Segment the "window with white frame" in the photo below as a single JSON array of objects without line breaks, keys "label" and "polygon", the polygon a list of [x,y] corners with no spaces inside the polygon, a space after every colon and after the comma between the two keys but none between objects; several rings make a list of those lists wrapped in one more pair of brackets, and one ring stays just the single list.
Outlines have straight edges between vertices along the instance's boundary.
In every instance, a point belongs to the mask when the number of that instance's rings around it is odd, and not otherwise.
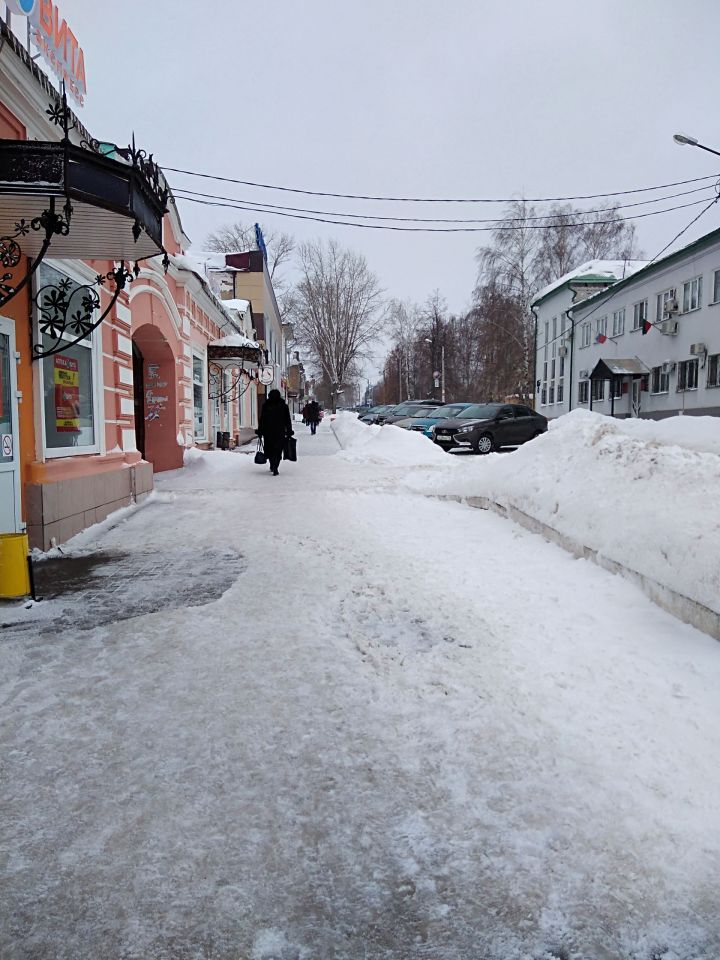
[{"label": "window with white frame", "polygon": [[[39,360],[39,373],[43,398],[44,430],[44,447],[47,455],[52,456],[90,453],[99,451],[96,402],[100,389],[96,382],[97,351],[100,347],[100,334],[92,333],[78,344],[68,345],[52,355]],[[72,316],[75,306],[80,310],[80,299],[87,294],[86,281],[74,278],[54,267],[42,262],[34,278],[39,306],[35,324],[44,350],[57,346],[57,339],[44,332],[40,334],[41,325],[53,315],[52,304],[60,283],[64,285],[64,296],[69,305],[68,316]],[[73,340],[73,333],[67,333],[67,340]]]},{"label": "window with white frame", "polygon": [[555,404],[555,385],[553,380],[549,385],[548,396],[548,404]]},{"label": "window with white frame", "polygon": [[541,405],[543,406],[547,405],[547,384],[543,382],[541,390]]},{"label": "window with white frame", "polygon": [[193,422],[195,439],[207,439],[206,412],[206,392],[205,361],[203,357],[193,354]]},{"label": "window with white frame", "polygon": [[651,394],[663,394],[669,392],[669,372],[663,372],[663,366],[657,366],[652,368],[651,373]]},{"label": "window with white frame", "polygon": [[578,383],[578,402],[582,404],[587,404],[589,401],[589,380],[580,380]]},{"label": "window with white frame", "polygon": [[591,393],[593,402],[601,402],[605,400],[605,380],[593,380],[591,383]]},{"label": "window with white frame", "polygon": [[677,292],[675,287],[668,289],[657,295],[656,300],[656,321],[666,319],[670,316],[669,307],[677,302]]},{"label": "window with white frame", "polygon": [[581,348],[587,347],[590,345],[591,337],[591,322],[587,321],[581,325]]},{"label": "window with white frame", "polygon": [[607,315],[596,319],[596,338],[600,336],[607,336]]},{"label": "window with white frame", "polygon": [[716,354],[708,357],[707,362],[707,387],[720,387],[720,354]]},{"label": "window with white frame", "polygon": [[688,390],[696,390],[698,386],[699,363],[698,358],[692,358],[678,363],[676,389],[679,393]]},{"label": "window with white frame", "polygon": [[612,335],[614,337],[618,337],[624,334],[625,328],[625,309],[623,308],[613,312]]},{"label": "window with white frame", "polygon": [[556,399],[557,403],[562,403],[564,398],[564,380],[561,376],[557,383],[556,394]]},{"label": "window with white frame", "polygon": [[635,330],[642,329],[647,319],[648,303],[647,298],[638,302],[633,305],[633,324],[632,329]]},{"label": "window with white frame", "polygon": [[683,284],[683,303],[682,308],[684,313],[699,309],[702,305],[702,292],[703,280],[701,275]]},{"label": "window with white frame", "polygon": [[615,377],[611,382],[611,397],[615,399],[620,399],[623,394],[623,383],[621,377]]},{"label": "window with white frame", "polygon": [[716,303],[720,302],[720,270],[715,270],[713,276],[713,302]]}]

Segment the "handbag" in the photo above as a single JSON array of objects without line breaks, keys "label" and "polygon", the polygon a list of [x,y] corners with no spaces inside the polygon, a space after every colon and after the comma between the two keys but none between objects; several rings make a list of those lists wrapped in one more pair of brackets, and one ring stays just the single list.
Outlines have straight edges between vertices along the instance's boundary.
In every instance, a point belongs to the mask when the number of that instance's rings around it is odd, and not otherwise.
[{"label": "handbag", "polygon": [[267,457],[264,451],[262,438],[258,438],[257,449],[254,458],[254,463],[256,464],[263,465],[267,463]]},{"label": "handbag", "polygon": [[297,442],[295,436],[291,436],[286,438],[283,451],[283,459],[290,461],[297,461]]}]

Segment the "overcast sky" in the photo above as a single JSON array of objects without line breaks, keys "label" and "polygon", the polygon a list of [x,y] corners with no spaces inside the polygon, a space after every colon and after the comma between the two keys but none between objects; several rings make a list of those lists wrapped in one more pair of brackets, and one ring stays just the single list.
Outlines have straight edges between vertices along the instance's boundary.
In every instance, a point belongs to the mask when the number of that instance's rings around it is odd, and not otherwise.
[{"label": "overcast sky", "polygon": [[[206,4],[184,0],[123,0],[110,8],[96,0],[58,0],[61,9],[85,49],[89,96],[80,114],[94,136],[124,144],[132,134],[165,165],[274,184],[345,193],[455,197],[560,196],[614,191],[702,176],[717,171],[720,160],[697,149],[674,145],[671,134],[681,129],[720,149],[718,102],[718,49],[720,6],[716,0],[499,0],[364,0],[359,4],[340,0],[219,0]],[[389,296],[422,300],[437,287],[455,312],[468,305],[475,277],[474,253],[484,234],[402,234],[261,216],[267,228],[283,227],[300,237],[329,236],[364,253]],[[277,193],[169,175],[172,184],[232,196],[319,209],[413,216],[489,216],[488,207],[463,205],[445,207],[329,200]],[[637,221],[640,246],[651,257],[696,213],[698,208]],[[234,217],[233,212],[181,203],[185,230],[199,248],[208,232]],[[682,242],[720,225],[719,207],[714,207]]]}]

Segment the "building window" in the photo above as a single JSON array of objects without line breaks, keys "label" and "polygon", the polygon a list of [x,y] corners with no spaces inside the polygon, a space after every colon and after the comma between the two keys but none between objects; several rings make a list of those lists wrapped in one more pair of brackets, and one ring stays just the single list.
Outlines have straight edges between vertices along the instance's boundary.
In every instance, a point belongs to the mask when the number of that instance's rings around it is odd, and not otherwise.
[{"label": "building window", "polygon": [[593,402],[601,402],[605,400],[605,380],[592,380],[591,393]]},{"label": "building window", "polygon": [[694,358],[678,363],[678,371],[676,389],[679,393],[686,390],[696,390],[698,386],[698,379],[699,363],[698,358]]},{"label": "building window", "polygon": [[614,337],[618,337],[624,334],[625,326],[625,310],[624,308],[613,313],[612,336]]},{"label": "building window", "polygon": [[652,367],[651,376],[651,394],[663,394],[669,392],[669,372],[663,372],[663,366]]},{"label": "building window", "polygon": [[545,321],[544,328],[544,342],[546,345],[549,341],[549,321]]},{"label": "building window", "polygon": [[607,316],[596,319],[596,337],[603,336],[607,336]]},{"label": "building window", "polygon": [[591,322],[584,322],[581,327],[581,348],[587,347],[590,345],[591,335]]},{"label": "building window", "polygon": [[720,354],[715,354],[707,358],[707,387],[720,387]]},{"label": "building window", "polygon": [[700,308],[702,304],[702,275],[683,284],[683,312],[686,313]]},{"label": "building window", "polygon": [[666,319],[670,316],[670,306],[675,306],[677,302],[676,291],[675,287],[668,289],[657,295],[656,314],[656,320],[659,321]]},{"label": "building window", "polygon": [[623,387],[622,378],[616,376],[611,382],[611,397],[615,399],[621,399],[623,392]]},{"label": "building window", "polygon": [[[43,396],[44,428],[44,445],[47,454],[66,456],[73,453],[87,454],[99,450],[96,434],[96,398],[94,340],[92,333],[88,338],[39,361]],[[70,301],[70,316],[74,310],[73,295],[78,299],[82,296],[83,281],[77,281],[63,272],[42,263],[36,275],[37,294],[43,303],[43,287],[55,287],[62,282],[69,283],[66,294]],[[48,350],[56,345],[56,338],[42,334],[42,346]],[[70,332],[68,338],[73,338]]]},{"label": "building window", "polygon": [[195,439],[207,439],[205,413],[205,362],[203,357],[193,355],[193,409],[194,435]]},{"label": "building window", "polygon": [[720,270],[716,270],[713,275],[713,302],[716,303],[720,301]]},{"label": "building window", "polygon": [[559,404],[563,402],[564,394],[564,381],[562,378],[558,380],[556,394],[556,400]]},{"label": "building window", "polygon": [[550,363],[550,368],[551,372],[550,375],[551,379],[554,379],[556,375],[556,360],[557,359],[553,358]]},{"label": "building window", "polygon": [[543,406],[547,405],[547,387],[546,383],[543,383],[541,391],[541,405]]},{"label": "building window", "polygon": [[578,382],[578,402],[581,404],[587,404],[589,400],[589,380],[582,380]]},{"label": "building window", "polygon": [[641,329],[644,325],[647,319],[648,300],[646,299],[634,304],[633,309],[633,324],[632,329],[635,330]]}]

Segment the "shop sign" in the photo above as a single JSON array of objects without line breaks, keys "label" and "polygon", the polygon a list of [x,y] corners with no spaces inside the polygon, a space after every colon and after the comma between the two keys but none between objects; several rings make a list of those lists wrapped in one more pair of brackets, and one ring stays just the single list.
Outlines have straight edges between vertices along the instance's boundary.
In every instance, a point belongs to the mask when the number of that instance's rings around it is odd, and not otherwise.
[{"label": "shop sign", "polygon": [[80,384],[79,363],[76,359],[57,354],[53,358],[54,366],[55,404],[56,413],[55,428],[58,433],[71,432],[80,432]]},{"label": "shop sign", "polygon": [[87,92],[84,52],[77,39],[60,12],[58,5],[50,0],[5,0],[11,13],[27,17],[30,23],[33,42],[60,81],[64,81],[69,94],[82,106]]}]

